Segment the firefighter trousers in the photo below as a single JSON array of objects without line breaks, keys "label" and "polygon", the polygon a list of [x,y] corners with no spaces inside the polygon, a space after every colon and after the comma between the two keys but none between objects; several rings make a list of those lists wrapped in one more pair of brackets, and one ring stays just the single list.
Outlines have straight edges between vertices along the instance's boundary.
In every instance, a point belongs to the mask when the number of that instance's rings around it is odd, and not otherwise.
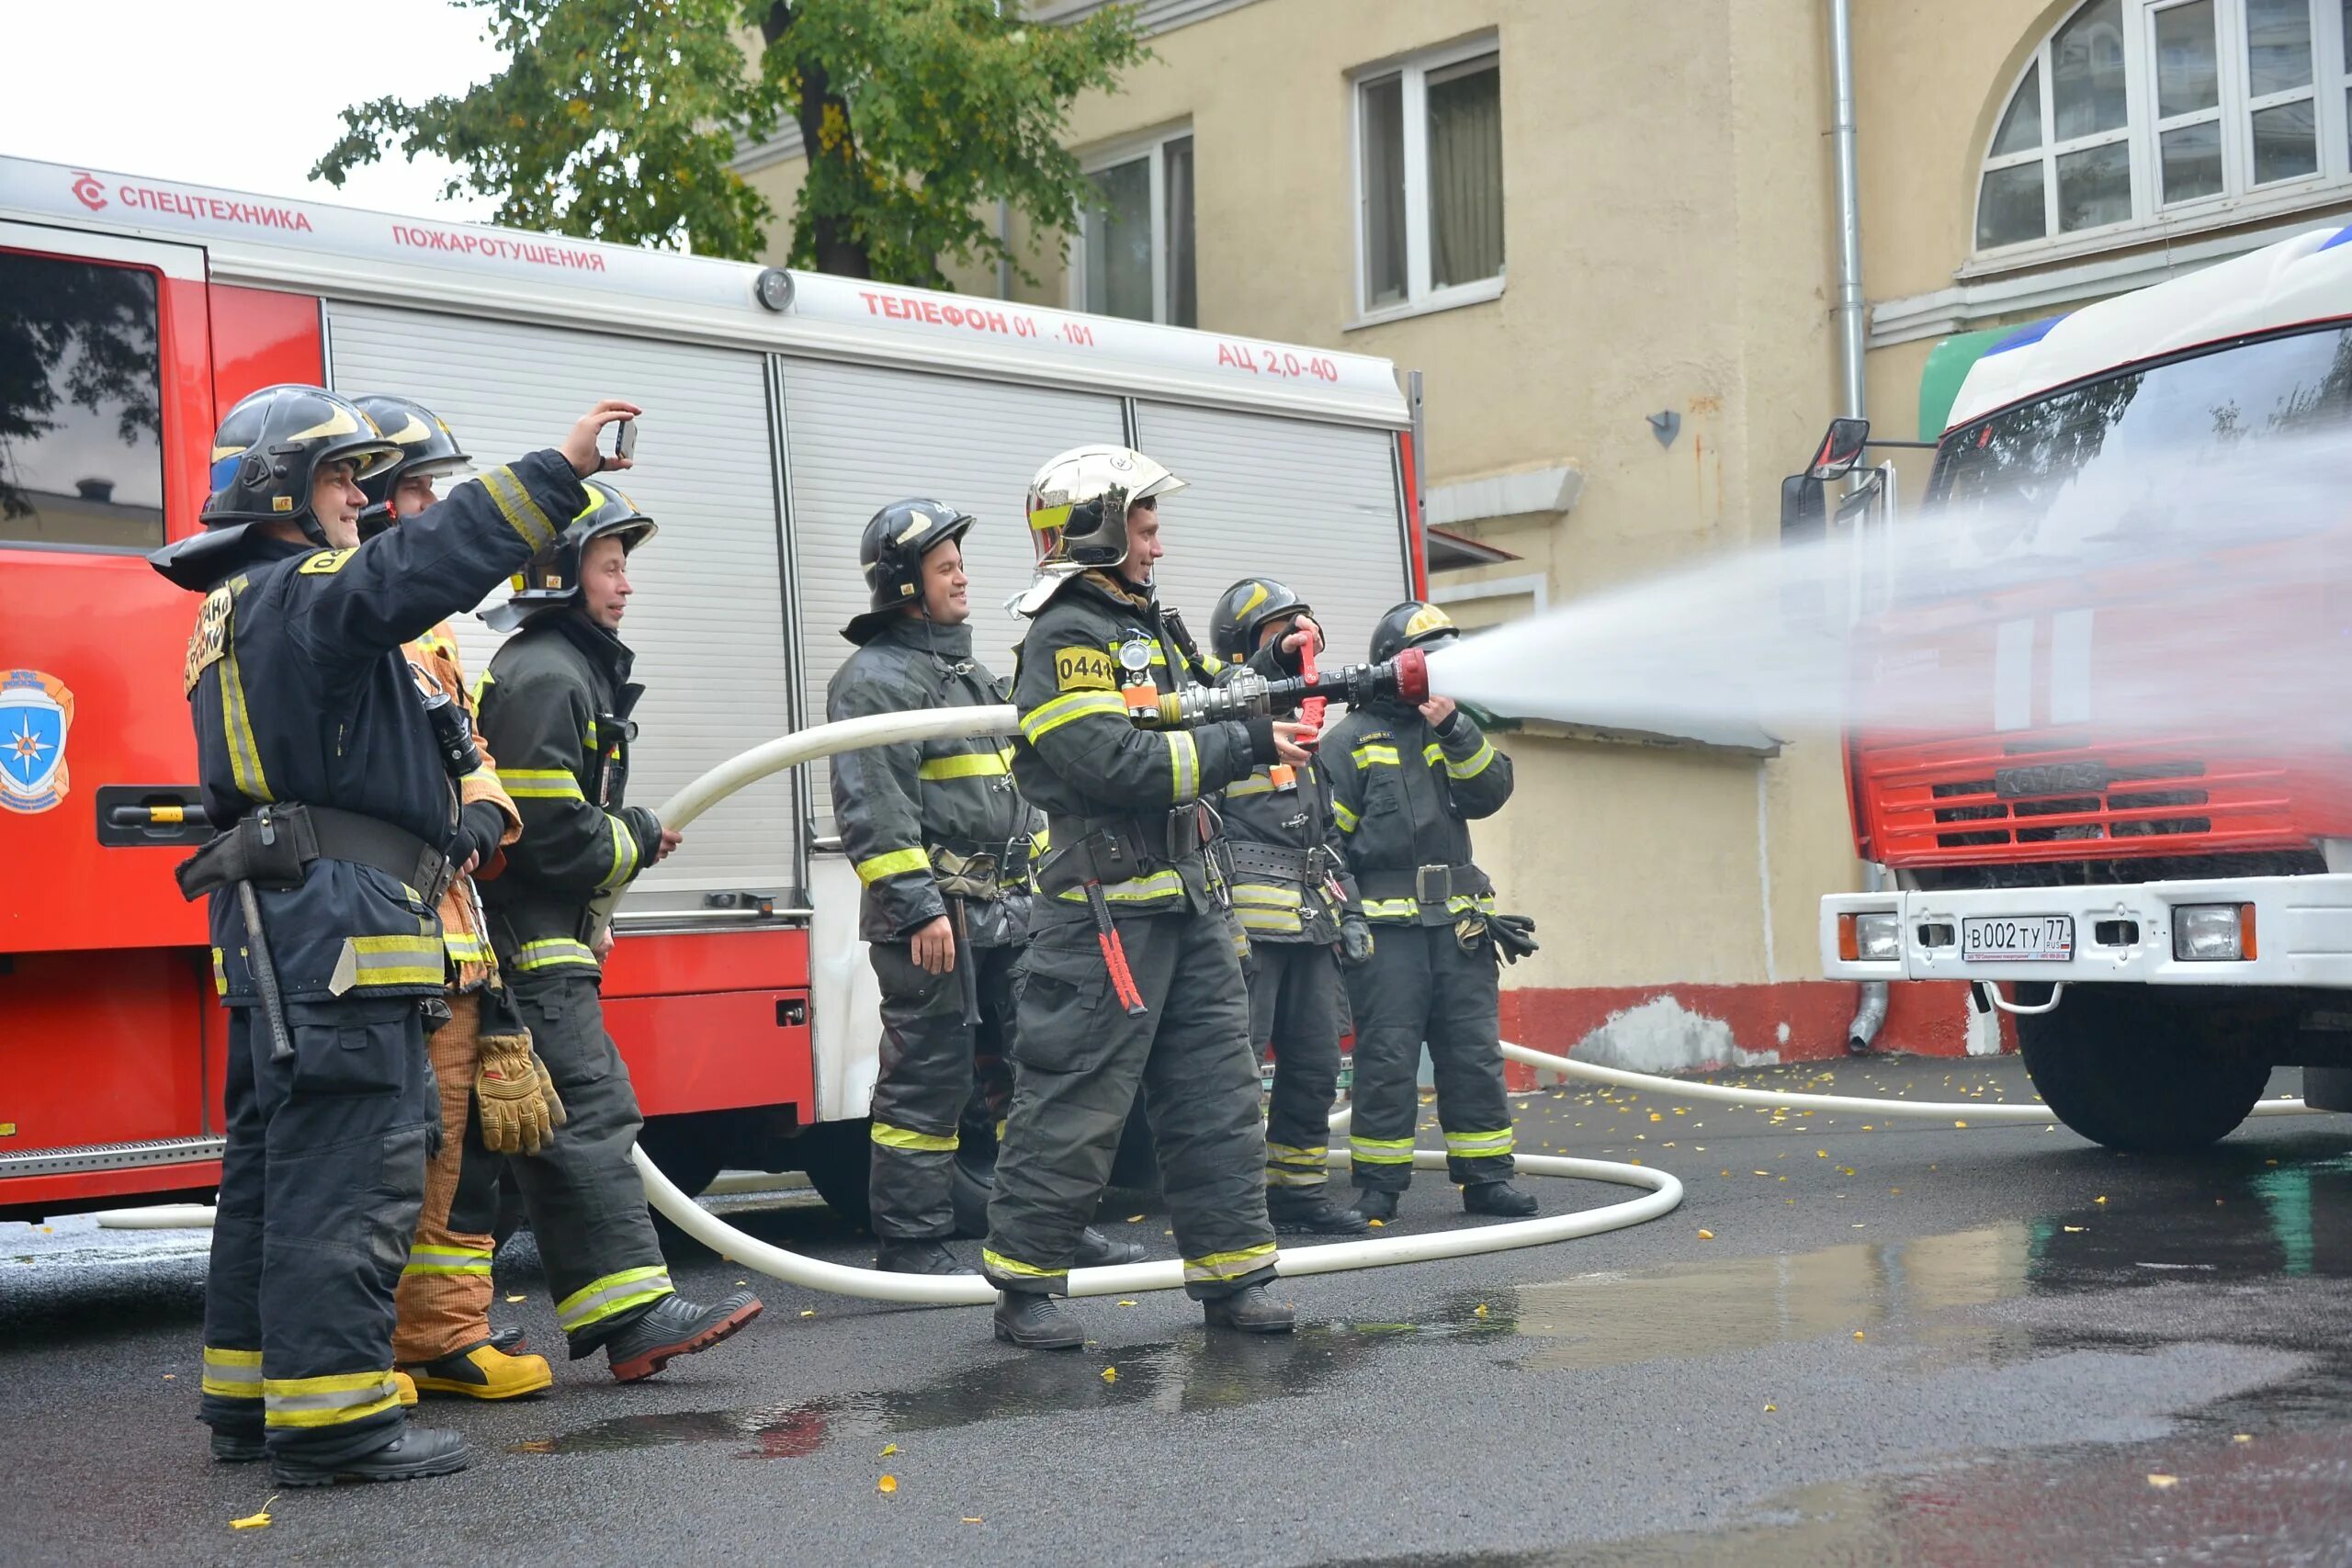
[{"label": "firefighter trousers", "polygon": [[1342,1023],[1342,988],[1337,954],[1327,943],[1254,941],[1247,968],[1253,1055],[1261,1056],[1270,1043],[1274,1050],[1275,1070],[1266,1124],[1266,1180],[1269,1188],[1308,1194],[1326,1186],[1328,1175],[1329,1118],[1336,1099]]},{"label": "firefighter trousers", "polygon": [[884,1032],[871,1114],[870,1208],[874,1233],[883,1239],[947,1239],[954,1228],[950,1178],[959,1145],[959,1129],[978,1082],[987,1101],[986,1073],[1004,1074],[1002,1041],[1012,1021],[1012,978],[1021,950],[1002,947],[967,947],[956,958],[974,964],[979,1016],[977,1027],[965,1022],[962,981],[955,972],[934,976],[911,961],[908,943],[874,943],[868,951],[880,987]]},{"label": "firefighter trousers", "polygon": [[491,1337],[489,1314],[498,1201],[498,1156],[483,1146],[473,1091],[478,1065],[482,996],[474,992],[448,996],[451,1019],[427,1041],[430,1064],[439,1089],[441,1146],[427,1167],[423,1211],[397,1293],[398,1324],[392,1342],[396,1364],[431,1361],[475,1346]]},{"label": "firefighter trousers", "polygon": [[1264,1130],[1234,922],[1223,912],[1173,912],[1120,919],[1116,925],[1147,1012],[1131,1018],[1115,997],[1095,931],[1080,908],[1076,919],[1036,924],[1025,955],[1013,1046],[1014,1090],[989,1206],[983,1272],[1001,1289],[1061,1292],[1080,1231],[1091,1221],[1138,1089],[1142,1089],[1189,1292],[1198,1300],[1222,1296],[1271,1276],[1276,1248],[1264,1201]]},{"label": "firefighter trousers", "polygon": [[642,1185],[630,1156],[643,1120],[626,1066],[603,1025],[597,977],[583,966],[514,974],[508,983],[567,1112],[567,1121],[542,1153],[509,1161],[535,1234],[572,1359],[582,1358],[673,1290]]},{"label": "firefighter trousers", "polygon": [[1447,1146],[1449,1177],[1464,1186],[1507,1180],[1514,1172],[1514,1140],[1498,1034],[1498,962],[1490,941],[1481,936],[1474,952],[1463,949],[1452,926],[1375,925],[1375,951],[1368,964],[1345,972],[1355,1027],[1351,1144],[1352,1178],[1357,1187],[1400,1192],[1409,1185],[1418,1109],[1417,1077],[1422,1044],[1426,1042],[1433,1063],[1438,1113]]},{"label": "firefighter trousers", "polygon": [[265,1437],[272,1454],[328,1465],[369,1453],[398,1437],[403,1416],[390,1374],[395,1292],[423,1202],[428,1146],[438,1125],[417,999],[403,997],[286,1006],[294,1058],[272,1061],[272,1032],[256,1007],[232,1007],[223,1079],[226,1136],[206,1292],[201,1416],[216,1432],[246,1439]]}]

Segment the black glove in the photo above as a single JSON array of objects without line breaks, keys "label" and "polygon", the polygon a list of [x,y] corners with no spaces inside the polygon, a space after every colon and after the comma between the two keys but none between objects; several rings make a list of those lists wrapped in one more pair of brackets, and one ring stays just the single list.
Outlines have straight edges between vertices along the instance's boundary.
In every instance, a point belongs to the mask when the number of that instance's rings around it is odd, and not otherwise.
[{"label": "black glove", "polygon": [[1539,945],[1532,938],[1536,924],[1530,917],[1497,914],[1487,917],[1488,931],[1498,953],[1507,962],[1514,963],[1539,951]]},{"label": "black glove", "polygon": [[463,866],[470,857],[477,857],[477,868],[487,863],[502,844],[508,820],[503,810],[493,801],[479,800],[466,805],[460,810],[460,824],[448,856],[455,865]]},{"label": "black glove", "polygon": [[1363,914],[1351,910],[1342,912],[1340,923],[1340,943],[1341,963],[1348,967],[1360,967],[1372,960],[1375,947],[1374,934]]}]

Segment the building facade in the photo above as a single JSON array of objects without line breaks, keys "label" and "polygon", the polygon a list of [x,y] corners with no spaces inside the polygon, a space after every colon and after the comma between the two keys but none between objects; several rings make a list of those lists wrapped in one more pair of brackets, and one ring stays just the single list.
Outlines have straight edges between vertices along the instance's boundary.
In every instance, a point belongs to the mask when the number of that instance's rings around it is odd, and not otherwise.
[{"label": "building facade", "polygon": [[[1776,539],[1780,479],[1803,464],[1840,400],[1829,0],[1144,0],[1156,60],[1074,106],[1069,130],[1101,197],[1075,236],[1010,234],[1033,277],[975,268],[956,279],[963,289],[1384,355],[1423,375],[1433,591],[1467,627],[1498,626],[1708,556]],[[2352,206],[2352,0],[1857,0],[1853,20],[1869,409],[1881,434],[1913,439],[1939,419],[1931,355],[1947,339],[2010,326],[2231,254]],[[1817,978],[1816,899],[1857,884],[1838,747],[1825,735],[1630,733],[1554,716],[1504,735],[1521,780],[1513,805],[1477,836],[1506,907],[1535,917],[1544,952],[1507,972],[1506,1035],[1639,1066],[1842,1053],[1856,989]],[[1884,1044],[1948,1052],[1998,1044],[1955,988],[1898,987]],[[788,214],[803,164],[790,141],[748,150],[738,166]],[[1034,0],[1041,23],[1084,15],[1100,0]]]}]

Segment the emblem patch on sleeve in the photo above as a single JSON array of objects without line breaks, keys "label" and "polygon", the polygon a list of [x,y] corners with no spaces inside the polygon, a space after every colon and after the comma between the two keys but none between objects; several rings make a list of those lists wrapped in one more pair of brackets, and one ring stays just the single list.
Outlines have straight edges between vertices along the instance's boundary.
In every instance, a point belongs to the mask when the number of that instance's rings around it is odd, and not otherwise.
[{"label": "emblem patch on sleeve", "polygon": [[1076,690],[1115,690],[1114,666],[1107,653],[1100,649],[1081,647],[1057,649],[1053,656],[1057,689],[1066,692]]},{"label": "emblem patch on sleeve", "polygon": [[187,647],[184,670],[184,695],[192,693],[204,669],[223,657],[233,603],[232,590],[225,585],[213,591],[204,601]]},{"label": "emblem patch on sleeve", "polygon": [[322,551],[305,559],[297,570],[303,575],[326,575],[339,571],[356,553],[356,547]]}]

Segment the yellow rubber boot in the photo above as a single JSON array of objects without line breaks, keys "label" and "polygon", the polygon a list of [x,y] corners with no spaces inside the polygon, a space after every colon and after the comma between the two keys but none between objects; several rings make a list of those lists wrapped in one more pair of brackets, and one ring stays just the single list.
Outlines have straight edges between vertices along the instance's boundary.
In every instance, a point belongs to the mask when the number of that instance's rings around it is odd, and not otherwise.
[{"label": "yellow rubber boot", "polygon": [[417,1384],[406,1372],[396,1370],[391,1374],[400,1404],[404,1407],[413,1407],[417,1404],[419,1397]]},{"label": "yellow rubber boot", "polygon": [[488,1400],[500,1400],[535,1393],[551,1387],[552,1376],[548,1361],[537,1355],[506,1355],[485,1341],[429,1362],[411,1363],[404,1369],[420,1391]]}]

